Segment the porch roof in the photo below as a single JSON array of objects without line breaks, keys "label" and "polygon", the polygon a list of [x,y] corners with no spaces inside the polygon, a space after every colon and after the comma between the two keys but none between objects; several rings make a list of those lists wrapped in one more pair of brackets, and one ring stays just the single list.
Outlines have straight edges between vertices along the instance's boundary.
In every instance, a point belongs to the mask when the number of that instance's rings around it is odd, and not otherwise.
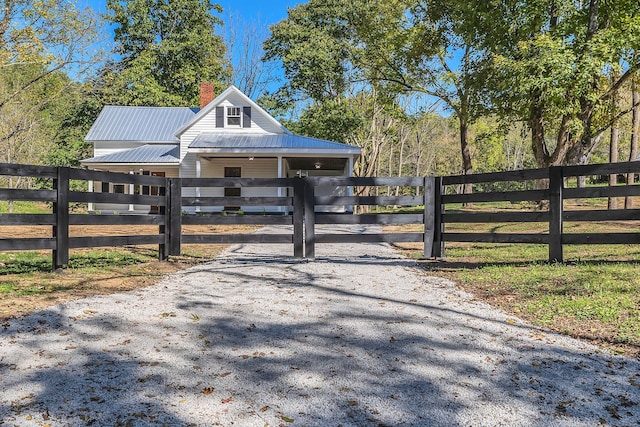
[{"label": "porch roof", "polygon": [[169,164],[179,164],[179,147],[174,144],[166,145],[162,144],[149,144],[132,149],[92,158],[82,160],[81,163],[122,163],[145,164],[152,163],[156,164],[160,163]]},{"label": "porch roof", "polygon": [[331,141],[291,134],[250,134],[228,133],[202,133],[196,137],[189,147],[189,151],[199,153],[257,153],[308,154],[341,155],[348,156],[360,155],[361,151],[360,147],[345,144]]}]

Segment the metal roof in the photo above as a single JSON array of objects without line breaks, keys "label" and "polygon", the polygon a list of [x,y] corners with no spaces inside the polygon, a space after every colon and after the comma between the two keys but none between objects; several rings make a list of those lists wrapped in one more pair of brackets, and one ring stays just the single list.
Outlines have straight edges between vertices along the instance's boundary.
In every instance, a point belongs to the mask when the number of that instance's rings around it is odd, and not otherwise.
[{"label": "metal roof", "polygon": [[266,151],[299,152],[307,152],[311,151],[316,152],[324,151],[345,154],[345,155],[354,154],[359,155],[361,151],[359,147],[331,141],[297,135],[291,134],[248,134],[226,133],[202,133],[196,137],[188,148],[198,152],[205,152],[209,150],[213,152],[235,152]]},{"label": "metal roof", "polygon": [[132,163],[136,164],[151,163],[179,163],[179,147],[176,145],[166,145],[155,144],[151,145],[147,145],[106,155],[83,160],[82,163]]},{"label": "metal roof", "polygon": [[180,141],[175,135],[176,130],[192,119],[199,110],[186,107],[151,107],[129,106],[105,106],[84,139],[89,142],[100,141],[125,141],[148,142],[175,142]]}]

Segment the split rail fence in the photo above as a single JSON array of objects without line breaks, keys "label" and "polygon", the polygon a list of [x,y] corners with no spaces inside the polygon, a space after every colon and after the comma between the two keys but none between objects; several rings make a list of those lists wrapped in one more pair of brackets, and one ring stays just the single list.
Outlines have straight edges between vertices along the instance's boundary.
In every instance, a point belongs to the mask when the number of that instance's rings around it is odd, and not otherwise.
[{"label": "split rail fence", "polygon": [[[437,177],[381,177],[225,178],[172,178],[94,171],[70,168],[7,164],[0,164],[0,178],[35,179],[49,184],[50,189],[30,189],[0,188],[0,201],[36,201],[50,204],[52,212],[43,214],[18,214],[0,213],[0,251],[51,250],[54,269],[69,263],[69,250],[75,248],[136,245],[159,245],[159,259],[181,254],[181,244],[219,244],[256,243],[293,245],[293,257],[315,258],[315,244],[363,242],[421,242],[425,257],[443,257],[445,242],[529,243],[549,245],[549,261],[563,261],[563,244],[640,244],[640,233],[635,231],[616,233],[566,233],[562,222],[606,221],[628,221],[630,231],[636,228],[640,215],[640,209],[605,210],[601,209],[565,210],[565,200],[636,196],[640,195],[640,185],[592,186],[585,188],[567,188],[567,179],[582,176],[598,177],[633,173],[640,174],[640,162],[612,164],[559,167],[483,174]],[[286,197],[183,197],[184,188],[230,188],[280,188]],[[97,225],[106,227],[117,225],[157,225],[157,233],[138,235],[70,236],[70,226]],[[185,234],[183,225],[276,225],[282,233]],[[95,203],[155,206],[148,214],[118,215],[76,213],[70,208],[76,204],[86,205]],[[478,224],[516,223],[544,223],[547,230],[537,233],[474,232]],[[122,186],[147,186],[156,190],[129,194],[75,190],[88,181],[116,184]],[[461,204],[492,203],[497,202],[531,202],[529,210],[468,212],[458,208]],[[51,226],[50,237],[7,236],[2,230],[6,226]],[[225,214],[208,212],[211,207],[219,209],[224,206],[263,207],[265,214]],[[316,195],[317,187],[345,187],[360,195]],[[328,224],[365,226],[358,232],[338,232],[336,227],[315,227]],[[474,194],[457,194],[454,190],[467,183],[474,184]],[[402,232],[381,232],[378,226],[397,225]],[[448,232],[447,226],[465,224],[464,232]],[[346,209],[346,213],[325,212],[327,207]],[[380,206],[400,208],[378,211]],[[352,213],[354,208],[365,213]],[[266,213],[280,210],[279,214]]]}]

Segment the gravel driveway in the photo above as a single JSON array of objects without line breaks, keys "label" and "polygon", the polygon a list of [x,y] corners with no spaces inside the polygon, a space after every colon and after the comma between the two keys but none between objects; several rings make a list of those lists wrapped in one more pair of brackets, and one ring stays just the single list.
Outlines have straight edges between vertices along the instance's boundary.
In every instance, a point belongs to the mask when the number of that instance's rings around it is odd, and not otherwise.
[{"label": "gravel driveway", "polygon": [[213,262],[170,275],[152,287],[121,294],[90,298],[53,307],[0,326],[0,421],[2,426],[108,426],[185,425],[262,426],[640,426],[640,365],[637,360],[606,354],[587,344],[538,329],[472,299],[446,280],[430,277],[384,245],[317,245],[315,261],[296,261],[289,257],[290,247],[275,245],[247,245],[235,247]]}]

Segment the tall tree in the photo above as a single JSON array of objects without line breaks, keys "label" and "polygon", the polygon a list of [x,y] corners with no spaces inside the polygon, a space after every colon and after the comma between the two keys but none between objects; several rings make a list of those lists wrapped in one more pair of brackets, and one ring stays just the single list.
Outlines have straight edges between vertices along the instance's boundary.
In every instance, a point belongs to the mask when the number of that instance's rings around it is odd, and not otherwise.
[{"label": "tall tree", "polygon": [[[474,39],[478,47],[492,54],[495,73],[487,80],[486,91],[491,104],[502,116],[530,123],[533,153],[538,167],[587,162],[590,154],[612,123],[606,113],[612,95],[640,70],[640,59],[632,54],[640,47],[640,3],[632,0],[607,1],[593,0],[582,2],[563,0],[528,2],[509,0],[496,5],[489,2],[452,1],[446,3],[468,18],[468,24],[461,28]],[[606,78],[611,74],[618,74],[618,79]]]},{"label": "tall tree", "polygon": [[0,115],[3,107],[19,98],[21,94],[51,75],[61,71],[72,74],[77,78],[82,78],[85,72],[92,69],[98,60],[91,46],[95,39],[96,29],[96,19],[90,10],[78,10],[73,3],[65,0],[5,0],[0,8],[0,74],[9,75],[19,73],[27,67],[28,78],[14,79],[10,90],[0,94]]},{"label": "tall tree", "polygon": [[204,81],[212,82],[216,90],[221,90],[229,80],[229,68],[224,58],[225,47],[221,37],[216,34],[216,28],[223,23],[216,14],[222,12],[221,6],[208,0],[107,0],[107,18],[114,26],[114,34],[119,60],[103,70],[101,83],[106,102],[133,105],[181,106],[198,104],[199,84]]},{"label": "tall tree", "polygon": [[391,100],[419,94],[424,99],[436,97],[458,119],[463,173],[472,173],[472,166],[469,145],[469,126],[477,116],[474,72],[483,57],[457,33],[455,24],[448,15],[436,8],[437,2],[410,0],[351,0],[337,0],[329,1],[312,0],[290,10],[287,19],[272,27],[272,35],[265,44],[268,58],[276,58],[282,61],[288,81],[286,92],[293,95],[302,94],[318,101],[343,95],[351,87],[369,88],[377,86],[376,92]]}]

